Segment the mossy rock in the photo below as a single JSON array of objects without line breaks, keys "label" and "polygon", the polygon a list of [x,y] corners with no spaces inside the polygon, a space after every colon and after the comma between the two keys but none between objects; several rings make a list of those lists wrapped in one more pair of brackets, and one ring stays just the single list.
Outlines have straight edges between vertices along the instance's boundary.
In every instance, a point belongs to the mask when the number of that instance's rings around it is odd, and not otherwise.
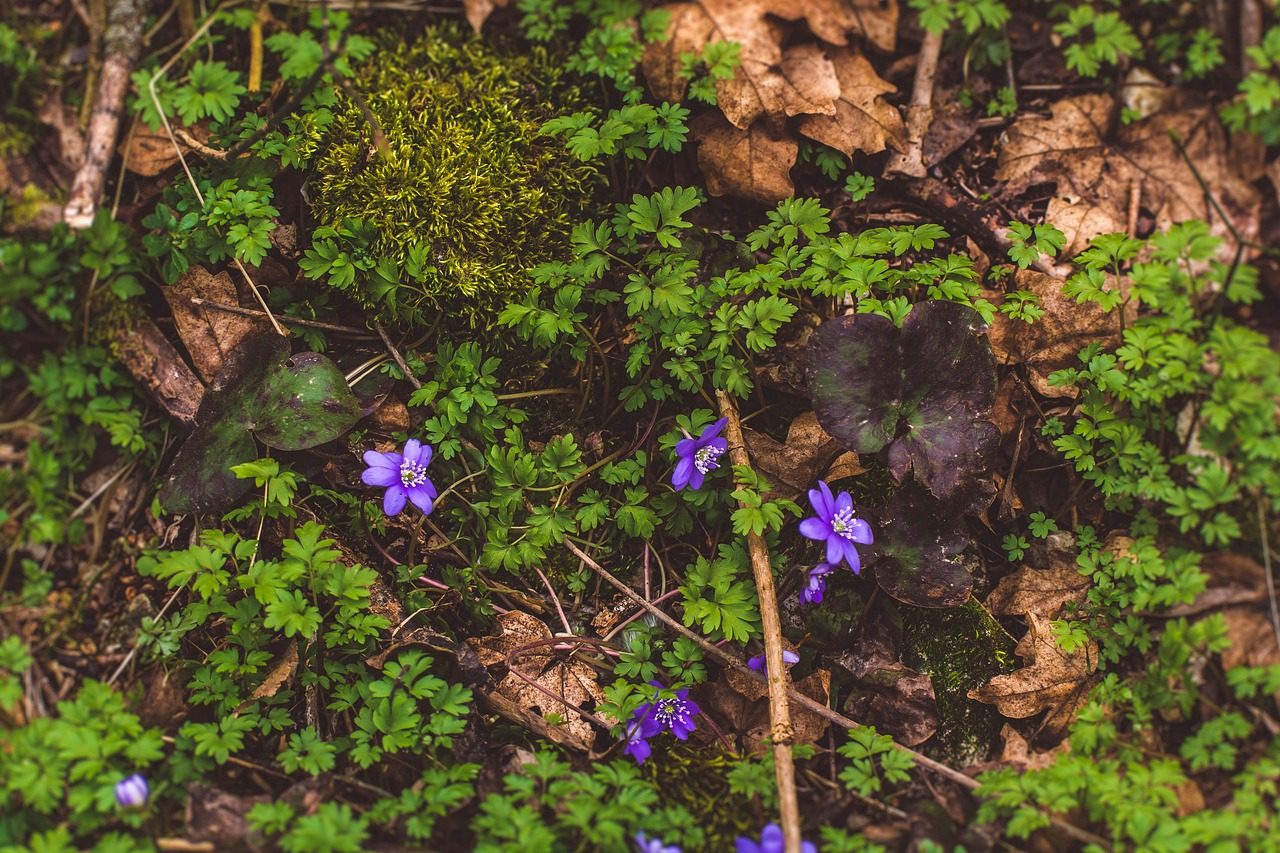
[{"label": "mossy rock", "polygon": [[929,676],[935,693],[940,718],[938,733],[923,746],[927,752],[946,761],[966,765],[989,759],[1004,720],[993,706],[968,699],[968,691],[988,682],[991,677],[1013,671],[1017,664],[1014,652],[1015,642],[977,600],[971,598],[963,606],[952,609],[928,609],[897,604],[903,625],[903,662],[913,669]]},{"label": "mossy rock", "polygon": [[521,298],[530,286],[529,268],[565,252],[573,225],[593,214],[603,179],[598,169],[569,155],[562,141],[539,133],[550,118],[589,108],[580,86],[543,47],[517,52],[494,47],[452,23],[430,29],[414,44],[397,43],[386,35],[375,57],[357,71],[356,81],[386,137],[389,152],[371,151],[372,130],[357,107],[347,99],[340,102],[321,138],[311,188],[314,211],[320,223],[336,227],[350,219],[360,219],[375,232],[368,252],[392,259],[399,268],[399,285],[391,288],[372,276],[357,277],[349,292],[386,324],[430,326],[443,311],[451,320],[442,328],[483,325],[507,303]]}]

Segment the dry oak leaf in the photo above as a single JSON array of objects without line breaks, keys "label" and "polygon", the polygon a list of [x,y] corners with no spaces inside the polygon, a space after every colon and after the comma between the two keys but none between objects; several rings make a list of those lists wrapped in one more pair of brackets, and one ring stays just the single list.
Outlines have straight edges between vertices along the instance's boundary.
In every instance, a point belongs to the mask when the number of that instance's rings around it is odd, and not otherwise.
[{"label": "dry oak leaf", "polygon": [[[1016,271],[1012,289],[1034,293],[1045,313],[1039,321],[1030,324],[1002,313],[997,313],[988,331],[988,336],[999,361],[1006,364],[1026,364],[1030,384],[1041,395],[1054,398],[1075,397],[1078,393],[1075,386],[1051,386],[1047,378],[1055,371],[1079,366],[1078,353],[1092,341],[1100,341],[1109,352],[1121,344],[1118,320],[1093,302],[1080,303],[1062,293],[1062,281],[1031,268]],[[1125,309],[1127,320],[1136,315],[1136,309],[1131,302]],[[1108,280],[1108,287],[1114,287],[1114,277]]]},{"label": "dry oak leaf", "polygon": [[995,705],[1003,716],[1018,719],[1030,717],[1050,708],[1056,708],[1072,697],[1097,668],[1098,652],[1096,643],[1091,640],[1083,647],[1069,654],[1060,648],[1053,636],[1049,620],[1033,613],[1027,613],[1028,631],[1014,651],[1028,665],[1009,674],[994,676],[986,686],[969,691],[968,696],[973,700]]},{"label": "dry oak leaf", "polygon": [[795,192],[789,173],[798,155],[798,144],[794,139],[774,132],[761,122],[744,131],[736,128],[716,112],[707,112],[695,118],[690,125],[694,138],[698,141],[698,163],[706,178],[708,191],[714,196],[730,195],[755,201],[770,207]]},{"label": "dry oak leaf", "polygon": [[1023,772],[1045,769],[1053,765],[1059,756],[1070,752],[1070,741],[1063,741],[1050,751],[1044,752],[1038,751],[1029,745],[1026,739],[1009,724],[1005,724],[1000,733],[1004,741],[1004,746],[999,763],[1018,771]]},{"label": "dry oak leaf", "polygon": [[[122,156],[129,171],[149,178],[158,175],[180,162],[179,150],[185,155],[193,149],[180,141],[176,143],[164,132],[151,130],[139,119],[135,119],[133,127],[126,140],[118,146],[118,153]],[[206,144],[210,137],[208,125],[202,124],[185,128],[192,138]]]},{"label": "dry oak leaf", "polygon": [[540,709],[543,715],[556,714],[565,720],[564,728],[577,742],[590,743],[594,735],[593,727],[575,710],[589,702],[596,703],[603,699],[595,670],[583,662],[559,656],[547,644],[524,653],[518,649],[553,638],[551,632],[538,618],[519,611],[509,611],[496,619],[495,636],[466,639],[486,666],[505,665],[510,655],[515,655],[510,664],[511,669],[497,686],[498,692],[524,709]]},{"label": "dry oak leaf", "polygon": [[[1136,190],[1141,207],[1154,213],[1158,230],[1177,222],[1198,218],[1209,223],[1213,234],[1229,236],[1230,230],[1204,192],[1196,172],[1214,192],[1216,202],[1231,219],[1231,225],[1247,240],[1257,237],[1259,195],[1242,176],[1243,163],[1232,148],[1213,108],[1204,105],[1158,114],[1117,129],[1117,104],[1106,94],[1085,94],[1055,103],[1051,118],[1024,118],[1010,127],[998,159],[996,179],[1007,182],[1006,192],[1015,195],[1033,184],[1052,183],[1058,187],[1045,216],[1068,236],[1064,254],[1069,257],[1083,251],[1095,235],[1128,230],[1132,192]],[[1170,133],[1177,135],[1185,151],[1185,158]]]},{"label": "dry oak leaf", "polygon": [[1040,569],[1024,566],[1010,575],[1003,578],[984,603],[993,616],[1025,615],[1030,613],[1045,614],[1056,614],[1067,601],[1083,602],[1091,583],[1090,578],[1080,573],[1072,561],[1056,561],[1049,569]]},{"label": "dry oak leaf", "polygon": [[174,283],[162,288],[162,292],[172,311],[177,332],[188,352],[197,373],[207,382],[220,374],[225,358],[237,349],[247,338],[272,331],[266,321],[192,304],[193,298],[235,307],[239,306],[237,290],[229,274],[225,272],[214,275],[198,265],[190,269]]},{"label": "dry oak leaf", "polygon": [[835,68],[818,45],[802,42],[784,49],[782,45],[785,34],[781,21],[804,21],[817,38],[830,45],[846,46],[850,36],[862,35],[887,53],[893,50],[898,4],[876,0],[704,0],[669,4],[662,8],[669,13],[668,38],[647,46],[641,64],[651,93],[660,100],[677,101],[683,98],[687,82],[683,75],[683,56],[689,53],[700,54],[708,43],[728,41],[738,43],[740,64],[731,78],[716,82],[717,103],[725,116],[737,128],[746,130],[762,115],[777,123],[787,116],[814,114],[833,115],[840,90]]},{"label": "dry oak leaf", "polygon": [[879,77],[869,61],[854,47],[829,48],[828,55],[834,67],[839,86],[835,115],[804,115],[796,127],[800,134],[851,156],[857,151],[876,153],[891,147],[900,151],[906,147],[906,130],[899,110],[884,100],[884,95],[897,91],[896,87]]},{"label": "dry oak leaf", "polygon": [[[716,719],[724,721],[727,727],[741,734],[744,750],[749,753],[761,749],[771,730],[771,717],[766,685],[728,668],[722,678],[708,685],[698,698],[701,703],[705,697],[704,712],[710,710]],[[795,744],[814,745],[830,725],[826,719],[792,702],[790,706]],[[823,705],[828,704],[830,692],[830,672],[819,668],[792,685],[798,692]]]},{"label": "dry oak leaf", "polygon": [[749,428],[743,428],[744,442],[753,464],[775,487],[778,497],[792,500],[805,493],[817,479],[832,481],[865,473],[857,454],[848,451],[820,427],[814,412],[808,411],[791,422],[785,442],[779,442],[765,434]]}]

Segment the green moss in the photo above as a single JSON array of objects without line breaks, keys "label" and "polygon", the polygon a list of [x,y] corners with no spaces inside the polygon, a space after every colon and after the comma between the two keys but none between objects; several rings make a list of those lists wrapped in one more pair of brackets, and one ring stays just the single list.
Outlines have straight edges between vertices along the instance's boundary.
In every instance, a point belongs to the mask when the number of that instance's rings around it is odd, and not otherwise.
[{"label": "green moss", "polygon": [[391,149],[385,156],[371,151],[371,128],[353,103],[339,104],[322,138],[312,187],[315,213],[323,224],[337,226],[347,219],[361,219],[377,233],[369,252],[393,259],[400,268],[400,283],[389,295],[384,287],[358,277],[350,293],[387,323],[430,324],[440,310],[475,327],[529,288],[528,269],[565,251],[572,226],[593,213],[593,199],[602,182],[599,170],[568,155],[561,141],[538,134],[545,120],[587,107],[580,90],[557,61],[540,47],[521,54],[493,48],[455,24],[432,29],[413,45],[386,43],[356,76]]},{"label": "green moss", "polygon": [[898,604],[904,630],[903,661],[910,667],[929,676],[933,684],[941,720],[937,734],[926,745],[925,749],[947,761],[967,764],[988,759],[1004,720],[992,706],[970,700],[967,695],[969,691],[984,684],[993,676],[1010,672],[1015,668],[1014,641],[978,602],[972,598],[962,607],[945,610],[925,609]]}]

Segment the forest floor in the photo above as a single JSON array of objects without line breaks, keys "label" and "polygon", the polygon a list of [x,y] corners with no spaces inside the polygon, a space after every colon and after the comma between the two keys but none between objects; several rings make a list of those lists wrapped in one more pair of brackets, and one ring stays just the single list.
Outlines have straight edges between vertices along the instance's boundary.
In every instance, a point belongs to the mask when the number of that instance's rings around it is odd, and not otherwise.
[{"label": "forest floor", "polygon": [[0,0],[0,832],[0,851],[715,851],[1280,850],[1280,614],[1272,572],[1280,493],[1280,23],[1271,1],[1056,3],[1009,0],[485,0],[346,3]]}]

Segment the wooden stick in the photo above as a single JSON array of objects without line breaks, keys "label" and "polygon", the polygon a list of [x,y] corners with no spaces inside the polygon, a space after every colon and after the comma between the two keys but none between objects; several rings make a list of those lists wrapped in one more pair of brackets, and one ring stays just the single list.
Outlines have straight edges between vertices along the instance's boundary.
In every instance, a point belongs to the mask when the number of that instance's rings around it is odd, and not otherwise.
[{"label": "wooden stick", "polygon": [[93,110],[89,122],[84,160],[74,179],[63,214],[63,218],[73,229],[85,229],[92,225],[105,181],[107,168],[112,158],[131,75],[141,48],[147,0],[113,0],[107,11],[107,23],[104,38],[104,59]]},{"label": "wooden stick", "polygon": [[[762,536],[749,531],[746,538],[759,601],[765,656],[765,666],[770,706],[771,730],[770,738],[774,755],[781,825],[783,829],[786,853],[800,853],[802,841],[798,797],[796,789],[794,760],[791,747],[796,733],[791,722],[788,695],[789,675],[783,658],[781,624],[768,549]],[[750,460],[746,450],[736,404],[727,392],[717,389],[716,400],[721,416],[726,419],[724,434],[727,441],[730,461],[736,467],[750,468]]]},{"label": "wooden stick", "polygon": [[926,176],[926,165],[923,159],[923,140],[932,122],[932,94],[944,33],[926,30],[919,57],[913,84],[913,90],[906,117],[907,141],[907,150],[891,156],[885,168],[885,175],[897,174],[920,178]]}]

